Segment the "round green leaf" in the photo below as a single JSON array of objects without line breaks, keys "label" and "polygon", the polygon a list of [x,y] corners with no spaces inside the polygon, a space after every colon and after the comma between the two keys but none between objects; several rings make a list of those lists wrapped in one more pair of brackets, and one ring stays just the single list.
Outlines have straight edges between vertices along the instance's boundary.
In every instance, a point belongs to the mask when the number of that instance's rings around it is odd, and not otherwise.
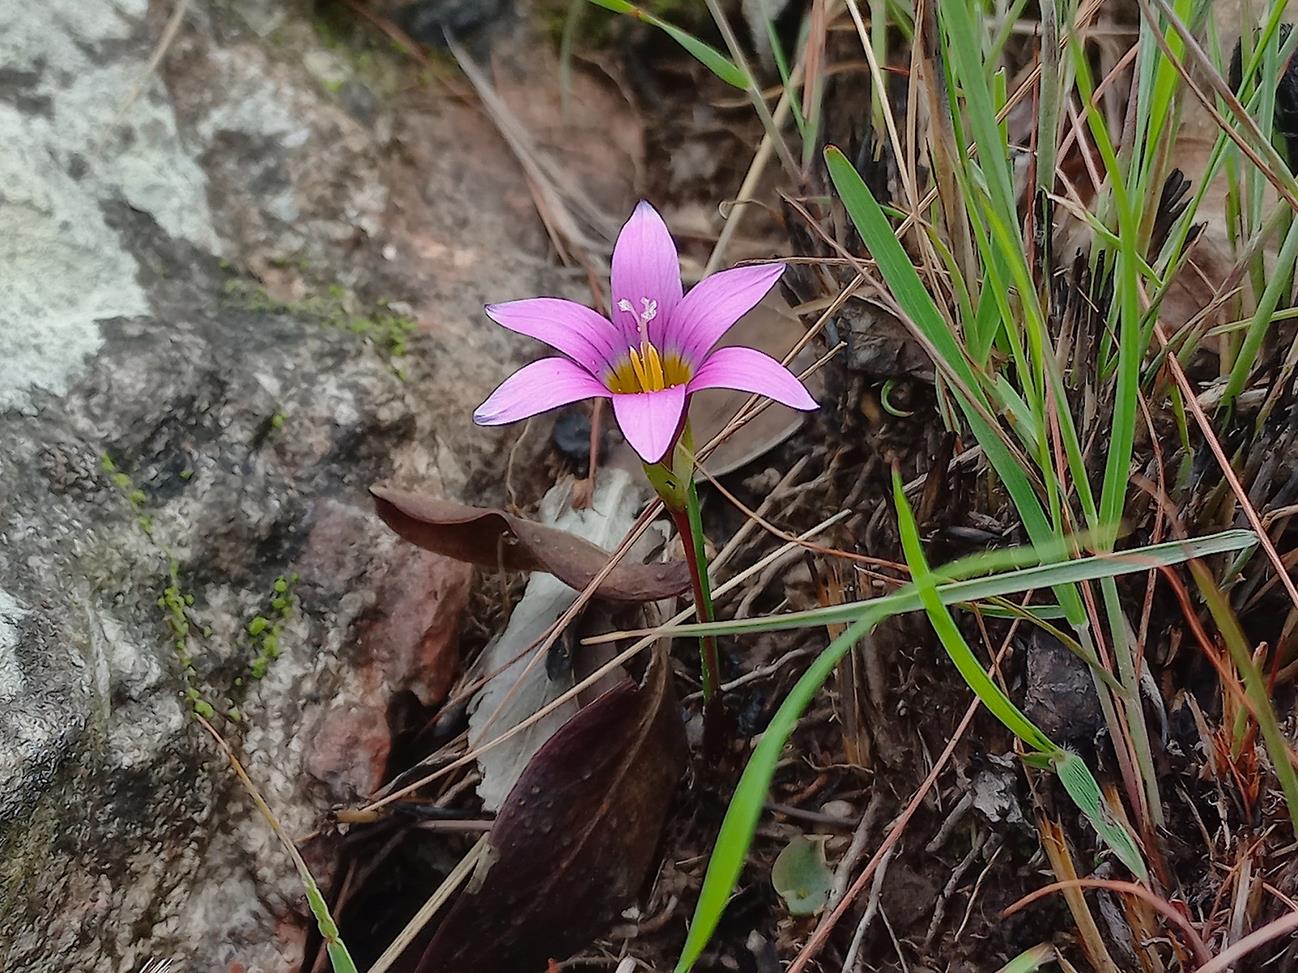
[{"label": "round green leaf", "polygon": [[833,873],[827,863],[825,849],[826,836],[813,836],[799,835],[794,837],[776,858],[771,871],[771,883],[784,901],[791,915],[800,916],[815,915],[825,907],[833,882]]}]

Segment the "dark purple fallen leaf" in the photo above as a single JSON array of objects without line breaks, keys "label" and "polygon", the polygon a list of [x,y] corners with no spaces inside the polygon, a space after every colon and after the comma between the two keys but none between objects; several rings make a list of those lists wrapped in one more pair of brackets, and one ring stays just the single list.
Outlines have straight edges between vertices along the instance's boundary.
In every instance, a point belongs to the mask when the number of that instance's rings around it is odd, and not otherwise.
[{"label": "dark purple fallen leaf", "polygon": [[496,817],[483,861],[490,863],[484,874],[475,874],[424,951],[414,973],[472,970],[476,973],[543,973],[548,959],[563,959],[592,942],[631,904],[655,865],[658,843],[674,791],[684,771],[687,752],[682,722],[670,685],[670,668],[662,652],[657,650],[641,687],[628,680],[614,687],[575,714],[533,757]]},{"label": "dark purple fallen leaf", "polygon": [[[500,509],[474,507],[435,497],[377,486],[370,488],[380,518],[401,537],[425,549],[463,561],[498,570],[539,571],[550,573],[574,589],[583,590],[608,562],[610,554],[598,546],[565,531],[508,514]],[[653,601],[682,594],[690,588],[689,568],[683,560],[652,564],[620,563],[598,585],[597,594],[604,599],[625,602]]]}]

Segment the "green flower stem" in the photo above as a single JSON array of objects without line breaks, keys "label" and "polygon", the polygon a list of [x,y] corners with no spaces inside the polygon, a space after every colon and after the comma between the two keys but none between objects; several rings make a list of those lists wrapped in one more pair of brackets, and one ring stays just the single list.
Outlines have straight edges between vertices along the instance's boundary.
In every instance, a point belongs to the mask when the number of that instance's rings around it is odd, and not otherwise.
[{"label": "green flower stem", "polygon": [[[690,570],[694,601],[699,620],[705,622],[716,621],[709,580],[705,541],[697,492],[691,478],[687,485],[685,509],[670,511],[683,544]],[[705,705],[711,702],[720,692],[720,671],[719,658],[715,636],[700,637],[702,683]]]}]

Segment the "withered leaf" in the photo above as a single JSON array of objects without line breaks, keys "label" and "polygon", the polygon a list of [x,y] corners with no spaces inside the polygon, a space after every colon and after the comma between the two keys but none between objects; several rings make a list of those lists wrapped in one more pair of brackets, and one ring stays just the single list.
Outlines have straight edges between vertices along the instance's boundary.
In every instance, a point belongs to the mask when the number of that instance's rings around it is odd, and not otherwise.
[{"label": "withered leaf", "polygon": [[541,973],[549,959],[563,959],[595,939],[631,904],[654,866],[660,835],[674,792],[685,767],[686,745],[682,723],[670,684],[670,668],[663,651],[656,651],[641,686],[629,680],[612,688],[575,714],[534,756],[506,800],[489,834],[485,874],[474,875],[425,950],[415,973],[469,970],[480,973]]},{"label": "withered leaf", "polygon": [[[517,517],[495,508],[479,508],[420,494],[378,486],[370,487],[380,518],[401,537],[423,548],[470,563],[499,570],[540,571],[550,573],[574,589],[583,590],[608,562],[610,554],[595,544],[562,530]],[[620,602],[653,601],[685,593],[691,584],[687,565],[683,560],[651,564],[619,563],[598,586],[599,597]]]}]

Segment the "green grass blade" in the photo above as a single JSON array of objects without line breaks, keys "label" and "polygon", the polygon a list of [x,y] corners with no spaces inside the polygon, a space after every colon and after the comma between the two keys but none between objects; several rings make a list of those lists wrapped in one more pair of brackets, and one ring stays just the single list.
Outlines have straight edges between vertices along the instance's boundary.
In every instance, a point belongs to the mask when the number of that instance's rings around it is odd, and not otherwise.
[{"label": "green grass blade", "polygon": [[1292,267],[1298,258],[1298,221],[1290,225],[1275,263],[1275,269],[1267,282],[1254,314],[1248,326],[1244,341],[1237,355],[1219,406],[1220,413],[1228,415],[1236,398],[1243,391],[1274,318],[1274,313],[1281,299],[1288,295],[1288,278],[1282,269]]},{"label": "green grass blade", "polygon": [[1057,958],[1057,952],[1054,946],[1046,942],[1019,954],[1008,963],[999,969],[996,973],[1038,973]]},{"label": "green grass blade", "polygon": [[932,345],[951,372],[984,407],[988,404],[981,393],[982,385],[965,357],[956,337],[942,317],[877,201],[845,155],[836,146],[828,146],[824,153],[830,176],[848,213],[900,308],[910,317],[913,324]]},{"label": "green grass blade", "polygon": [[1281,785],[1294,833],[1298,837],[1298,773],[1290,759],[1290,745],[1279,724],[1269,692],[1267,678],[1254,660],[1251,649],[1233,609],[1206,567],[1201,562],[1192,562],[1190,567],[1199,589],[1222,636],[1232,660],[1242,676],[1246,695],[1252,706],[1273,770]]},{"label": "green grass blade", "polygon": [[[1116,375],[1109,440],[1098,509],[1087,508],[1087,517],[1092,526],[1116,527],[1122,521],[1130,479],[1139,408],[1141,366],[1146,356],[1148,335],[1143,326],[1140,282],[1141,252],[1140,248],[1142,193],[1132,165],[1124,172],[1104,117],[1093,98],[1094,88],[1090,68],[1077,36],[1070,36],[1077,89],[1081,96],[1094,145],[1103,162],[1112,194],[1118,229],[1118,248],[1113,253],[1114,299],[1106,320],[1116,337],[1115,367]],[[1149,819],[1155,826],[1163,823],[1162,801],[1138,685],[1136,655],[1112,578],[1102,581],[1106,619],[1118,674],[1125,690],[1122,696],[1132,753],[1145,797]],[[1108,701],[1100,697],[1113,740],[1121,740],[1123,735]],[[1087,470],[1073,471],[1085,480]],[[1125,158],[1131,163],[1131,146]]]},{"label": "green grass blade", "polygon": [[[1120,552],[1024,567],[994,575],[939,584],[937,590],[944,606],[972,603],[1031,590],[1040,590],[1147,571],[1155,567],[1175,565],[1187,560],[1243,550],[1256,544],[1256,535],[1250,530],[1232,530],[1186,541],[1173,541]],[[919,610],[922,605],[913,587],[908,586],[879,598],[755,619],[741,619],[702,624],[688,624],[654,629],[655,635],[692,636],[703,634],[729,635],[822,626],[834,623],[850,623],[879,608],[890,614]],[[1031,558],[1032,548],[1020,548],[1017,553]],[[950,569],[938,569],[938,575]]]},{"label": "green grass blade", "polygon": [[1061,749],[1014,704],[982,667],[938,594],[934,578],[924,555],[917,523],[906,499],[900,474],[894,471],[894,494],[899,532],[905,556],[930,622],[952,662],[987,710],[1030,748],[1048,757],[1070,797],[1092,824],[1102,839],[1131,871],[1142,879],[1147,879],[1147,872],[1140,852],[1126,830],[1114,819],[1104,802],[1098,784],[1081,758]]},{"label": "green grass blade", "polygon": [[683,48],[724,82],[742,90],[748,90],[749,86],[746,74],[735,64],[714,48],[684,31],[659,18],[646,15],[645,19],[662,30],[670,36]]},{"label": "green grass blade", "polygon": [[334,973],[358,973],[356,965],[341,942],[329,942],[327,946],[327,951]]},{"label": "green grass blade", "polygon": [[966,0],[938,0],[939,19],[952,41],[944,47],[952,62],[954,71],[964,92],[967,108],[965,118],[978,149],[979,166],[985,178],[993,205],[999,214],[1017,227],[1015,196],[1008,158],[997,121],[992,92],[982,58],[981,46],[973,41],[984,34],[975,23],[973,5]]},{"label": "green grass blade", "polygon": [[691,55],[724,82],[742,90],[749,90],[748,76],[732,61],[719,51],[680,28],[625,0],[589,0],[587,1],[608,10],[638,19],[662,30]]},{"label": "green grass blade", "polygon": [[789,107],[800,136],[804,142],[804,155],[814,143],[808,139],[808,130],[800,105],[801,99],[794,95],[799,86],[793,84],[787,57],[772,18],[763,12],[762,17],[773,56],[783,87],[789,91]]},{"label": "green grass blade", "polygon": [[937,585],[923,552],[917,523],[906,499],[900,475],[894,469],[894,499],[901,542],[920,600],[939,639],[956,668],[987,709],[1013,733],[1035,750],[1052,754],[1058,748],[1004,693],[981,666],[937,592]]},{"label": "green grass blade", "polygon": [[[1179,220],[1173,237],[1164,249],[1166,268],[1174,267],[1183,257],[1191,227],[1196,223],[1200,208],[1223,165],[1229,162],[1233,153],[1238,151],[1225,132],[1218,130],[1206,165],[1197,181],[1198,185],[1194,197]],[[1285,0],[1273,0],[1255,50],[1250,57],[1246,57],[1242,76],[1241,93],[1248,90],[1252,79],[1261,65],[1263,49],[1273,34],[1278,30],[1287,6]],[[1298,50],[1298,31],[1294,31],[1284,40],[1279,53],[1280,61],[1286,63]],[[1174,277],[1170,272],[1151,303],[1151,313],[1156,313],[1163,298],[1174,282]],[[1255,89],[1244,105],[1254,115],[1261,96],[1260,90]],[[1228,214],[1227,225],[1233,228],[1235,219]],[[1228,195],[1228,202],[1235,197],[1233,193]]]},{"label": "green grass blade", "polygon": [[[1039,86],[1039,105],[1037,127],[1035,178],[1035,189],[1038,194],[1053,192],[1057,173],[1056,158],[1059,140],[1061,105],[1072,76],[1062,71],[1060,52],[1060,27],[1061,13],[1059,0],[1042,0],[1039,5],[1040,12],[1042,81]],[[1037,219],[1045,215],[1038,212]]]},{"label": "green grass blade", "polygon": [[308,874],[303,877],[308,903],[315,918],[327,951],[334,973],[358,973],[357,968],[340,936],[340,932],[329,911],[323,896],[313,878]]},{"label": "green grass blade", "polygon": [[[1015,505],[1031,540],[1037,545],[1048,543],[1058,536],[1040,501],[1025,468],[1026,461],[1015,455],[990,413],[984,382],[980,380],[919,277],[878,204],[863,180],[840,150],[831,146],[824,153],[831,178],[847,211],[902,312],[930,346],[936,364],[953,378],[954,394],[971,429]],[[1056,596],[1074,627],[1086,624],[1085,611],[1078,592],[1065,588],[1056,591]]]}]

